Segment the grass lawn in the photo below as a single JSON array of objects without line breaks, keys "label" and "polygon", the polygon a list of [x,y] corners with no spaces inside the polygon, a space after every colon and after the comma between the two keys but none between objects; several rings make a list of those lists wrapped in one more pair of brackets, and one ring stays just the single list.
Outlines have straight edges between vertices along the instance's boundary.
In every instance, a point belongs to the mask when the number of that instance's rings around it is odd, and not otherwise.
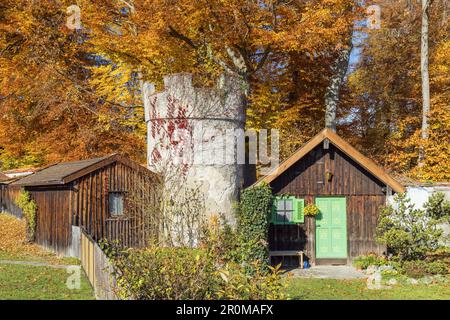
[{"label": "grass lawn", "polygon": [[366,280],[345,280],[323,279],[298,278],[288,279],[288,286],[287,291],[291,299],[312,300],[410,300],[450,300],[450,283],[444,283],[426,285],[422,284],[415,285],[411,284],[397,284],[390,289],[374,290],[367,289]]},{"label": "grass lawn", "polygon": [[70,290],[66,285],[66,282],[69,275],[65,269],[59,269],[52,267],[40,267],[24,265],[12,265],[0,264],[0,300],[64,300],[68,299],[73,300],[89,300],[94,299],[93,292],[83,273],[81,279],[81,289]]},{"label": "grass lawn", "polygon": [[[83,272],[81,275],[81,288],[78,290],[70,290],[66,285],[66,281],[71,274],[67,273],[66,268],[58,268],[47,266],[18,265],[14,264],[0,263],[0,300],[8,299],[27,300],[79,299],[94,299],[93,291]],[[25,238],[25,222],[9,215],[0,213],[0,260],[24,261],[41,263],[49,265],[79,265],[78,259],[60,257],[51,252],[40,247],[35,244],[27,242]]]}]

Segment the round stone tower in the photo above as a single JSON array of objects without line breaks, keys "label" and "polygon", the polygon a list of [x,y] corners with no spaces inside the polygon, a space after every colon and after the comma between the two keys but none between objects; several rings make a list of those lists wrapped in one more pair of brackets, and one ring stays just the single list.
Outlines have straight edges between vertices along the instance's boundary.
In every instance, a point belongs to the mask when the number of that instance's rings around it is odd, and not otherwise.
[{"label": "round stone tower", "polygon": [[177,74],[164,77],[165,90],[156,94],[154,85],[148,83],[144,84],[144,96],[145,114],[148,132],[148,164],[149,168],[163,175],[171,201],[186,201],[177,198],[185,191],[189,189],[198,191],[202,198],[203,205],[200,213],[207,215],[218,214],[224,215],[230,223],[234,225],[234,205],[237,201],[244,182],[245,152],[245,94],[240,80],[231,76],[222,76],[215,88],[197,88],[192,85],[192,74]]}]

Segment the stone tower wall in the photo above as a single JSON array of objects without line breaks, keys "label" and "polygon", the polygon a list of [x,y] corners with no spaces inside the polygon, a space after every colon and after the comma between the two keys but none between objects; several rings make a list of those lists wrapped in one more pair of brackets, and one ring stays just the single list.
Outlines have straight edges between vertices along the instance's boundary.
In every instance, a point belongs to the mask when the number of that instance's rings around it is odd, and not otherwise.
[{"label": "stone tower wall", "polygon": [[245,125],[245,98],[244,91],[238,79],[233,77],[222,77],[215,88],[197,88],[193,86],[191,74],[176,74],[164,78],[165,88],[163,92],[156,93],[153,85],[148,83],[144,84],[144,101],[148,134],[148,164],[149,168],[162,174],[166,180],[166,185],[174,198],[184,190],[190,188],[197,188],[204,197],[204,210],[206,215],[217,214],[223,214],[229,222],[234,223],[233,205],[238,199],[239,193],[242,188],[244,176],[244,164],[238,164],[237,157],[237,140],[234,136],[236,132],[243,132]]}]

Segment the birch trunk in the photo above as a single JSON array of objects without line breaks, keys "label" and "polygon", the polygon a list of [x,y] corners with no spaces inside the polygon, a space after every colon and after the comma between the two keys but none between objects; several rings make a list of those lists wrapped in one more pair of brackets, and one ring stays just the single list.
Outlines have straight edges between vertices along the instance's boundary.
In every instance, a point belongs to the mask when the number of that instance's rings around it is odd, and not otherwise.
[{"label": "birch trunk", "polygon": [[340,90],[344,81],[345,76],[348,68],[350,56],[352,49],[351,42],[348,47],[342,50],[337,58],[331,68],[333,73],[329,85],[326,90],[325,99],[325,127],[330,129],[336,132],[336,115],[337,107],[339,102]]},{"label": "birch trunk", "polygon": [[429,12],[430,0],[422,0],[422,17],[421,40],[421,66],[422,88],[423,108],[422,121],[421,136],[423,141],[419,149],[419,157],[418,166],[421,167],[424,165],[425,153],[424,142],[428,139],[429,135],[428,131],[429,127],[428,121],[430,109],[430,97],[429,74],[428,66],[429,54],[428,40],[429,18]]}]

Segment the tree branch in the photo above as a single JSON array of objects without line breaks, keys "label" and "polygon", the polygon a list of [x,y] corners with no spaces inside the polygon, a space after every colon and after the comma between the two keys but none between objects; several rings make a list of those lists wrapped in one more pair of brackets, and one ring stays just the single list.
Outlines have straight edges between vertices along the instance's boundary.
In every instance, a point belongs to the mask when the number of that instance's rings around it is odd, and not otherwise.
[{"label": "tree branch", "polygon": [[169,26],[169,35],[180,40],[181,40],[190,46],[195,49],[198,49],[198,47],[191,39],[186,36],[182,34],[176,30],[171,26]]}]

